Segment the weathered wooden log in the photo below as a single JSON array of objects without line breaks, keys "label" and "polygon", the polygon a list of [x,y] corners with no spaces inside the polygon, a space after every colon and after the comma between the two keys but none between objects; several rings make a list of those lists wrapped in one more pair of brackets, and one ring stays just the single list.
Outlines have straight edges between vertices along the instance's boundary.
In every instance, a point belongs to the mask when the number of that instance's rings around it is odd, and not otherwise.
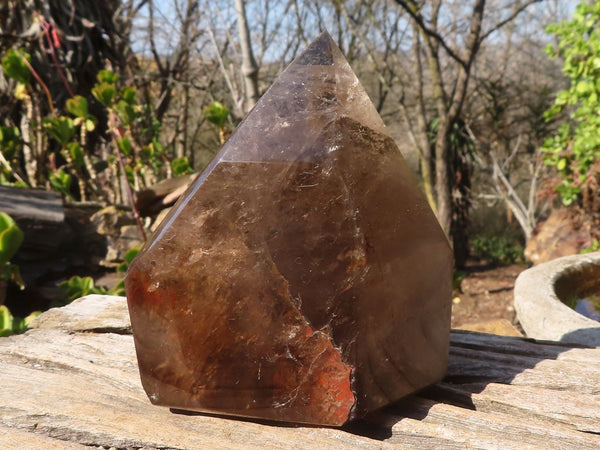
[{"label": "weathered wooden log", "polygon": [[25,238],[22,248],[22,252],[31,252],[35,254],[44,253],[48,254],[54,252],[68,234],[65,225],[65,216],[62,197],[58,193],[35,189],[29,189],[4,186],[0,186],[0,210],[10,215],[24,232]]},{"label": "weathered wooden log", "polygon": [[180,414],[150,404],[141,388],[125,301],[122,297],[88,296],[66,307],[45,312],[26,334],[0,339],[0,399],[0,448],[80,448],[86,446],[129,448],[379,448],[535,448],[600,449],[600,348],[575,348],[567,345],[461,331],[452,331],[450,362],[447,377],[440,383],[377,413],[367,421],[340,429],[284,426],[199,414]]}]

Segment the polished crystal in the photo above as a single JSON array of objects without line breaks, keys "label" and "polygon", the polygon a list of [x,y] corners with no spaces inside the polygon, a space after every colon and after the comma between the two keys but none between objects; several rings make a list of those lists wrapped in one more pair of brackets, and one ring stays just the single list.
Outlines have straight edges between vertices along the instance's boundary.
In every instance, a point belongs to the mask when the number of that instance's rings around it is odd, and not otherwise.
[{"label": "polished crystal", "polygon": [[449,244],[417,183],[353,71],[326,31],[279,76],[213,161],[184,194],[130,267],[125,284],[143,387],[153,403],[181,409],[281,421],[339,426],[439,380],[446,370],[449,338],[452,256]]}]

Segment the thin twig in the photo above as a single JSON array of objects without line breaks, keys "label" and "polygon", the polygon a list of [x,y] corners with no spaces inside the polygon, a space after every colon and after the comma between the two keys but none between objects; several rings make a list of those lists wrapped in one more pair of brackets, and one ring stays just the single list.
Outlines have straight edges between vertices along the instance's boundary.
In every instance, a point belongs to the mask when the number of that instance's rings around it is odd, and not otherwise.
[{"label": "thin twig", "polygon": [[48,23],[44,18],[40,23],[47,41],[50,48],[52,59],[55,66],[65,86],[71,97],[74,97],[75,95],[64,73],[60,67],[56,53],[55,48],[55,44],[52,40],[51,33],[51,28],[53,25]]},{"label": "thin twig", "polygon": [[526,9],[531,5],[535,3],[539,3],[543,0],[530,0],[525,3],[519,6],[515,4],[515,8],[510,15],[493,26],[483,34],[480,39],[482,41],[486,39],[493,33],[512,21],[522,12]]},{"label": "thin twig", "polygon": [[24,181],[12,168],[9,163],[5,158],[2,152],[0,152],[0,164],[2,164],[12,175],[16,180],[26,185],[30,185]]},{"label": "thin twig", "polygon": [[434,29],[430,28],[421,14],[418,7],[414,1],[396,0],[396,3],[402,7],[411,17],[425,34],[433,38],[438,44],[442,46],[448,55],[459,64],[466,69],[468,65],[466,61],[459,56],[446,42],[444,38]]},{"label": "thin twig", "polygon": [[17,50],[16,51],[19,55],[27,66],[34,77],[42,87],[44,89],[50,109],[53,116],[56,116],[52,100],[51,95],[47,86],[40,77],[37,73],[33,67],[26,58],[26,57]]},{"label": "thin twig", "polygon": [[117,137],[122,138],[121,131],[115,123],[117,119],[111,111],[109,111],[109,125],[112,137],[117,153],[120,169],[125,178],[125,188],[134,218],[144,242],[146,242],[147,238],[141,221],[141,217],[135,204],[131,187],[128,180],[122,155],[117,139]]}]

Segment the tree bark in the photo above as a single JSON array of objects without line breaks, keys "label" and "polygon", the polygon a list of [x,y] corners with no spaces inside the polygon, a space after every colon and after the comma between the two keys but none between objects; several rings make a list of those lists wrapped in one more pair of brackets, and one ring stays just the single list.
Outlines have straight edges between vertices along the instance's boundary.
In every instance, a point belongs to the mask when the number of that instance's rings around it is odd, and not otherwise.
[{"label": "tree bark", "polygon": [[244,77],[245,89],[245,102],[244,109],[246,113],[255,105],[259,98],[258,77],[258,67],[252,50],[250,32],[248,26],[244,0],[235,0],[235,5],[242,58],[242,72]]},{"label": "tree bark", "polygon": [[[431,7],[432,13],[430,18],[426,20],[421,14],[420,6],[414,1],[395,0],[399,5],[409,13],[425,44],[429,75],[431,80],[434,99],[438,117],[438,126],[434,148],[435,160],[435,188],[437,212],[437,216],[441,226],[450,238],[453,208],[452,193],[453,184],[452,163],[450,136],[454,126],[461,113],[468,86],[472,64],[479,49],[481,41],[481,28],[486,0],[476,0],[473,6],[469,31],[463,53],[452,49],[437,30],[437,21],[441,5],[441,0],[432,3]],[[451,95],[448,96],[441,68],[439,51],[440,47],[444,49],[457,64],[458,74],[452,86]]]},{"label": "tree bark", "polygon": [[418,110],[416,117],[418,128],[416,139],[418,139],[420,169],[425,194],[430,205],[437,216],[437,202],[434,196],[434,192],[435,180],[433,174],[433,161],[431,147],[428,140],[427,131],[428,127],[426,110],[424,98],[423,67],[421,56],[421,41],[417,25],[413,22],[413,52],[415,60],[414,69],[414,74],[417,85],[417,106]]},{"label": "tree bark", "polygon": [[450,124],[447,114],[444,118],[440,118],[440,122],[438,126],[438,131],[435,144],[435,158],[436,190],[437,218],[444,231],[449,235],[452,217],[452,199],[449,158],[450,152],[449,136]]}]

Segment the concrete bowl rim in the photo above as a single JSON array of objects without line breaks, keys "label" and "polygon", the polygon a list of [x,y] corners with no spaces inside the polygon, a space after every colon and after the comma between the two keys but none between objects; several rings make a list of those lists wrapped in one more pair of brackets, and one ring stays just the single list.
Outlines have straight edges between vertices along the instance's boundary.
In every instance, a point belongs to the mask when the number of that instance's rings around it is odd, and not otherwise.
[{"label": "concrete bowl rim", "polygon": [[556,292],[556,283],[561,279],[591,266],[597,266],[600,275],[600,252],[568,256],[555,259],[532,267],[522,272],[516,279],[514,291],[514,304],[518,319],[527,336],[535,339],[550,340],[589,346],[600,346],[600,323],[585,317],[567,306],[559,298]]}]

